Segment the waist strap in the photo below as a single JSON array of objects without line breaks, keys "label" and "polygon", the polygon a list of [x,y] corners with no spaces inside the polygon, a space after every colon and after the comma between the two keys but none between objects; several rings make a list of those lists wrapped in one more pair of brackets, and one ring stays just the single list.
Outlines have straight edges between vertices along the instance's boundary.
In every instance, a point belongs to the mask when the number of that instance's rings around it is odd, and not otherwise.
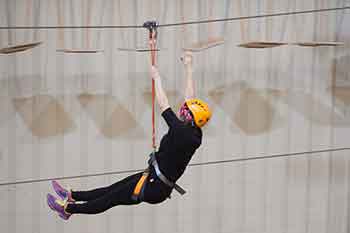
[{"label": "waist strap", "polygon": [[160,171],[159,166],[158,164],[154,153],[152,153],[148,162],[148,163],[154,167],[157,177],[165,184],[172,188],[173,188],[179,193],[182,195],[183,195],[187,192],[185,190],[175,183],[171,181]]}]

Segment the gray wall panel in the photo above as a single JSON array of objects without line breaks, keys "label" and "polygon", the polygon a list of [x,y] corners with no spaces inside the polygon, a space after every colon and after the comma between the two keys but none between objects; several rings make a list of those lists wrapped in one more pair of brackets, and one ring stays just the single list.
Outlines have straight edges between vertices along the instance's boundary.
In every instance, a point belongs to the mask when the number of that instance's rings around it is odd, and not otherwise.
[{"label": "gray wall panel", "polygon": [[[213,118],[204,131],[203,145],[193,158],[193,163],[253,157],[281,153],[347,147],[350,122],[349,113],[349,10],[338,11],[237,21],[207,25],[193,25],[159,29],[159,46],[166,49],[159,52],[157,58],[164,85],[172,106],[177,109],[182,100],[184,85],[184,71],[180,59],[182,47],[212,37],[224,36],[225,44],[194,55],[194,76],[199,97],[206,99],[214,110]],[[59,29],[55,30],[0,30],[0,47],[43,40],[43,45],[25,52],[0,56],[0,183],[26,180],[139,169],[145,167],[147,154],[151,151],[151,116],[149,64],[149,54],[119,52],[119,47],[147,46],[147,31],[128,29]],[[4,232],[141,232],[318,232],[349,232],[349,166],[348,151],[303,156],[191,167],[180,181],[189,191],[183,198],[174,193],[172,199],[158,206],[143,205],[132,207],[118,207],[98,216],[74,216],[70,222],[63,223],[45,205],[46,192],[51,192],[48,182],[6,186],[0,186],[0,224]],[[182,0],[174,1],[45,1],[1,0],[0,5],[0,26],[77,25],[135,25],[154,18],[164,23],[336,7],[350,5],[346,0],[282,1],[186,1]],[[292,42],[305,41],[340,41],[346,44],[341,47],[308,48],[289,45],[271,49],[249,49],[236,46],[241,43],[256,40]],[[112,183],[128,174],[65,180],[73,189],[87,189]],[[55,50],[64,49],[102,49],[102,54],[63,54]],[[157,109],[157,141],[168,130]]]}]

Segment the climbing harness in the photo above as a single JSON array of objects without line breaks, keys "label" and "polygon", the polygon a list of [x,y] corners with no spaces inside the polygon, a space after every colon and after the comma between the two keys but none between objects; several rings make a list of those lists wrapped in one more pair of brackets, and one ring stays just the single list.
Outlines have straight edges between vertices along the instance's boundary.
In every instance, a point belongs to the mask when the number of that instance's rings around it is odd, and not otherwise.
[{"label": "climbing harness", "polygon": [[175,189],[176,191],[182,195],[183,195],[187,192],[185,190],[175,183],[169,180],[160,170],[158,163],[156,159],[156,157],[154,153],[152,153],[148,162],[151,167],[152,165],[155,170],[157,177],[165,184],[170,187]]},{"label": "climbing harness", "polygon": [[175,183],[169,180],[160,170],[158,163],[156,159],[155,153],[151,153],[148,162],[149,167],[145,169],[134,190],[132,195],[132,199],[135,201],[143,201],[144,199],[144,191],[147,185],[148,178],[153,167],[154,170],[156,175],[163,183],[171,188],[173,188],[179,193],[183,196],[186,192],[184,189]]}]

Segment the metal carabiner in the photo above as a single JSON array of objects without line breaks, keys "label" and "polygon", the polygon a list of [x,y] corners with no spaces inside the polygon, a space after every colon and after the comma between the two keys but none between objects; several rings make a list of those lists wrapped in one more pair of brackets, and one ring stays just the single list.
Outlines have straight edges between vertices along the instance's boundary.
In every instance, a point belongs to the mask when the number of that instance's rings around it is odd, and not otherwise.
[{"label": "metal carabiner", "polygon": [[158,23],[155,21],[146,21],[143,25],[143,27],[148,29],[150,33],[150,39],[156,39],[157,37],[157,31]]}]

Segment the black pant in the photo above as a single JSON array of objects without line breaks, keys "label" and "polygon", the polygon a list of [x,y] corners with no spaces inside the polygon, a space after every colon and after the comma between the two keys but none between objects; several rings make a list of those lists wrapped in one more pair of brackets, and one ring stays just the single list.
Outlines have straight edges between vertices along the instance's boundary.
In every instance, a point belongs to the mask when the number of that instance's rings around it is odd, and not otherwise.
[{"label": "black pant", "polygon": [[[136,201],[132,199],[132,195],[135,187],[142,175],[142,172],[130,176],[120,181],[115,183],[110,186],[89,191],[72,191],[72,198],[76,201],[81,202],[79,201],[85,202],[80,204],[76,203],[68,204],[66,211],[72,214],[96,214],[101,213],[115,206],[120,205],[130,205],[139,204],[141,201]],[[147,181],[148,181],[145,188],[144,193],[144,200],[142,201],[152,204],[156,204],[164,201],[169,195],[170,197],[171,189],[163,183],[157,178],[153,169],[152,169]]]}]

